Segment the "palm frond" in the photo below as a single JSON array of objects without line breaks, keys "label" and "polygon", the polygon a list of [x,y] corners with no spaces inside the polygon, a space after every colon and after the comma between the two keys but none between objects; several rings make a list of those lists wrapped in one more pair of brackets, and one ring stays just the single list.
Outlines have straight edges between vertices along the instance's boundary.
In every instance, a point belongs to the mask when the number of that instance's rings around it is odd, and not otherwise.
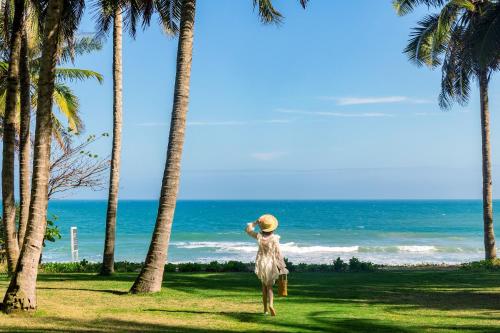
[{"label": "palm frond", "polygon": [[408,57],[410,61],[419,66],[424,65],[431,67],[435,67],[441,65],[440,55],[442,52],[442,48],[439,48],[437,43],[435,42],[436,34],[439,24],[439,14],[427,15],[423,20],[418,22],[417,26],[412,30],[408,44],[404,50],[404,52]]},{"label": "palm frond", "polygon": [[283,18],[282,14],[277,10],[273,7],[272,0],[253,0],[254,8],[258,8],[258,13],[262,23],[266,24],[273,23],[279,24]]},{"label": "palm frond", "polygon": [[62,40],[66,41],[71,44],[74,40],[75,35],[78,29],[78,26],[82,18],[85,6],[85,0],[65,0],[61,20],[62,23],[61,28],[61,36]]},{"label": "palm frond", "polygon": [[472,40],[474,41],[474,55],[480,65],[484,67],[493,64],[499,64],[500,48],[500,3],[498,2],[489,5],[482,15],[474,32]]},{"label": "palm frond", "polygon": [[60,63],[70,62],[68,61],[74,62],[75,56],[83,55],[98,51],[102,49],[102,41],[98,38],[94,36],[83,36],[76,38],[74,42],[70,44],[67,43],[62,49],[58,62]]},{"label": "palm frond", "polygon": [[68,122],[68,127],[70,132],[77,133],[81,132],[83,128],[83,124],[78,114],[79,110],[79,101],[77,96],[73,93],[69,87],[65,85],[60,83],[56,83],[54,89],[54,93],[53,95],[54,101],[60,112],[64,115]]},{"label": "palm frond", "polygon": [[58,118],[53,115],[52,116],[52,136],[54,140],[64,152],[70,145],[71,143],[71,136],[59,120]]},{"label": "palm frond", "polygon": [[56,77],[59,82],[64,81],[84,81],[90,79],[94,79],[101,83],[103,82],[103,77],[100,73],[90,70],[85,69],[67,68],[56,68]]},{"label": "palm frond", "polygon": [[305,9],[309,1],[310,0],[299,0],[301,6]]},{"label": "palm frond", "polygon": [[466,30],[462,27],[456,27],[451,33],[450,40],[445,54],[442,68],[441,91],[438,99],[440,107],[444,109],[449,109],[455,101],[462,105],[467,104],[470,96],[470,88],[471,78],[474,74],[474,67],[471,59],[470,48],[463,42],[466,37]]},{"label": "palm frond", "polygon": [[393,6],[396,11],[397,15],[403,16],[408,14],[415,10],[416,7],[423,5],[429,7],[435,7],[435,8],[443,6],[447,0],[393,0]]},{"label": "palm frond", "polygon": [[[181,7],[182,3],[181,0],[157,0],[153,2],[154,8],[159,16],[159,22],[163,28],[164,32],[169,35],[175,35],[179,32],[179,28],[181,13]],[[147,3],[152,1],[145,1],[144,0],[146,7],[143,8],[143,15],[144,19],[143,24],[144,27],[148,25],[151,17],[153,8]]]}]

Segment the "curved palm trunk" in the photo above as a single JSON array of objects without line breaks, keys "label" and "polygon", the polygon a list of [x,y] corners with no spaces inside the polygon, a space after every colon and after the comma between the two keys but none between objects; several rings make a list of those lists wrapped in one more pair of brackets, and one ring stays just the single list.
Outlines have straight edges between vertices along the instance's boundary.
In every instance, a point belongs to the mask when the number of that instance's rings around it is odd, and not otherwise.
[{"label": "curved palm trunk", "polygon": [[119,180],[120,174],[121,141],[122,123],[122,20],[121,9],[118,5],[114,13],[113,44],[113,141],[110,174],[110,180],[106,221],[106,230],[103,259],[103,263],[101,271],[101,275],[109,275],[114,273],[114,258],[116,230],[116,220],[118,201]]},{"label": "curved palm trunk", "polygon": [[487,71],[482,71],[479,78],[480,90],[481,118],[482,150],[482,163],[483,185],[483,211],[484,233],[485,257],[487,260],[496,258],[495,235],[494,237],[493,220],[492,193],[491,155],[490,138],[490,118],[489,111],[488,88],[489,82]]},{"label": "curved palm trunk", "polygon": [[16,109],[17,97],[19,89],[19,62],[21,46],[21,39],[23,28],[24,4],[24,0],[16,0],[10,45],[10,56],[8,72],[4,122],[2,172],[2,206],[5,242],[8,262],[8,268],[10,273],[14,273],[19,255],[19,250],[15,220],[16,213],[14,191],[14,172],[16,123]]},{"label": "curved palm trunk", "polygon": [[64,0],[49,0],[45,25],[40,68],[36,122],[31,199],[28,224],[24,243],[15,273],[11,280],[4,299],[4,311],[9,312],[16,310],[29,310],[36,309],[36,282],[39,262],[46,225],[46,214],[48,199],[48,187],[52,122],[52,97],[54,89],[55,71],[57,56],[58,38]]},{"label": "curved palm trunk", "polygon": [[195,0],[184,0],[182,5],[181,20],[177,58],[176,79],[175,85],[173,109],[172,113],[166,164],[163,177],[157,218],[154,231],[145,263],[130,292],[135,293],[143,293],[160,291],[162,283],[164,268],[167,256],[167,252],[175,208],[180,177],[180,168],[188,108],[192,57],[193,39],[195,16]]},{"label": "curved palm trunk", "polygon": [[29,71],[28,48],[28,42],[26,29],[22,36],[20,59],[20,120],[20,137],[19,160],[19,168],[20,208],[19,219],[18,238],[19,248],[22,248],[28,219],[30,198],[30,155],[31,151],[30,132],[31,110],[30,82]]}]

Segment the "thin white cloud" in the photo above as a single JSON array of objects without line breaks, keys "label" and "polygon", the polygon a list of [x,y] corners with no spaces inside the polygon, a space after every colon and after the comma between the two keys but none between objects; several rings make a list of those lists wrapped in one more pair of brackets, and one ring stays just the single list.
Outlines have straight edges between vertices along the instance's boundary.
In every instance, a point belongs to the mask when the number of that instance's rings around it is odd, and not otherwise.
[{"label": "thin white cloud", "polygon": [[349,117],[365,118],[388,117],[393,117],[394,115],[386,113],[376,112],[353,113],[351,112],[340,112],[318,111],[308,111],[292,109],[285,109],[282,108],[274,110],[277,112],[291,114],[295,114],[313,116],[337,117],[344,117],[348,118]]},{"label": "thin white cloud", "polygon": [[269,161],[273,160],[278,159],[288,154],[284,152],[255,152],[257,153],[252,153],[251,156],[253,158],[262,161]]},{"label": "thin white cloud", "polygon": [[333,97],[325,96],[320,99],[329,100],[333,100],[337,102],[336,104],[341,106],[358,105],[383,104],[405,103],[414,104],[425,104],[432,103],[432,101],[424,99],[420,99],[412,98],[405,96],[393,96],[371,97]]}]

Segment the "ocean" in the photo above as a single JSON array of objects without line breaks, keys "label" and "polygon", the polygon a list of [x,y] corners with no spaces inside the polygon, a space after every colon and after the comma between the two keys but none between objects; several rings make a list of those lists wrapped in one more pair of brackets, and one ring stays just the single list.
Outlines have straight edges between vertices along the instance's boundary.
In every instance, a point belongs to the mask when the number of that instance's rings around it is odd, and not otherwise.
[{"label": "ocean", "polygon": [[[254,220],[264,213],[274,214],[280,222],[277,232],[281,237],[282,252],[293,263],[328,263],[338,257],[345,259],[353,257],[381,264],[459,263],[483,259],[483,246],[482,205],[479,200],[456,200],[450,201],[422,200],[384,201],[179,201],[176,209],[168,258],[168,262],[200,262],[238,260],[249,262],[254,259],[257,248],[255,242],[243,232],[247,222]],[[56,200],[49,203],[49,215],[57,215],[56,225],[61,229],[62,239],[47,244],[42,258],[46,262],[53,261],[62,262],[71,260],[69,230],[74,225],[78,228],[79,258],[94,261],[101,261],[104,237],[106,206],[106,201],[82,201]],[[157,201],[120,201],[118,212],[116,250],[116,261],[143,262],[146,255],[155,221],[157,206]],[[500,209],[500,202],[496,200],[494,207]],[[500,229],[497,222],[496,234],[500,236]]]}]

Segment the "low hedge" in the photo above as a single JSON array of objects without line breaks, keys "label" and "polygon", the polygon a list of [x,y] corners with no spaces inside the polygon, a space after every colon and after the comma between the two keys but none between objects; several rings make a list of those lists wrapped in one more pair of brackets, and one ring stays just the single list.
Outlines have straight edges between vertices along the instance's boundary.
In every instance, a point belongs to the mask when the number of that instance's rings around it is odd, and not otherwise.
[{"label": "low hedge", "polygon": [[[285,259],[286,265],[290,272],[368,272],[377,270],[377,266],[370,262],[363,262],[356,258],[352,258],[347,262],[342,261],[339,257],[330,264],[294,264]],[[253,272],[254,268],[254,263],[246,263],[238,261],[231,261],[223,262],[213,261],[209,263],[196,263],[192,262],[172,264],[172,263],[165,264],[165,272]],[[44,263],[40,265],[40,271],[48,273],[98,273],[101,268],[101,263],[94,263],[86,260],[78,262],[68,262],[64,263],[58,262],[54,262]],[[115,272],[139,272],[142,267],[143,263],[136,263],[123,261],[121,262],[115,262]]]},{"label": "low hedge", "polygon": [[485,260],[467,263],[461,265],[460,267],[462,270],[471,271],[500,271],[500,259],[492,259],[490,260]]}]

